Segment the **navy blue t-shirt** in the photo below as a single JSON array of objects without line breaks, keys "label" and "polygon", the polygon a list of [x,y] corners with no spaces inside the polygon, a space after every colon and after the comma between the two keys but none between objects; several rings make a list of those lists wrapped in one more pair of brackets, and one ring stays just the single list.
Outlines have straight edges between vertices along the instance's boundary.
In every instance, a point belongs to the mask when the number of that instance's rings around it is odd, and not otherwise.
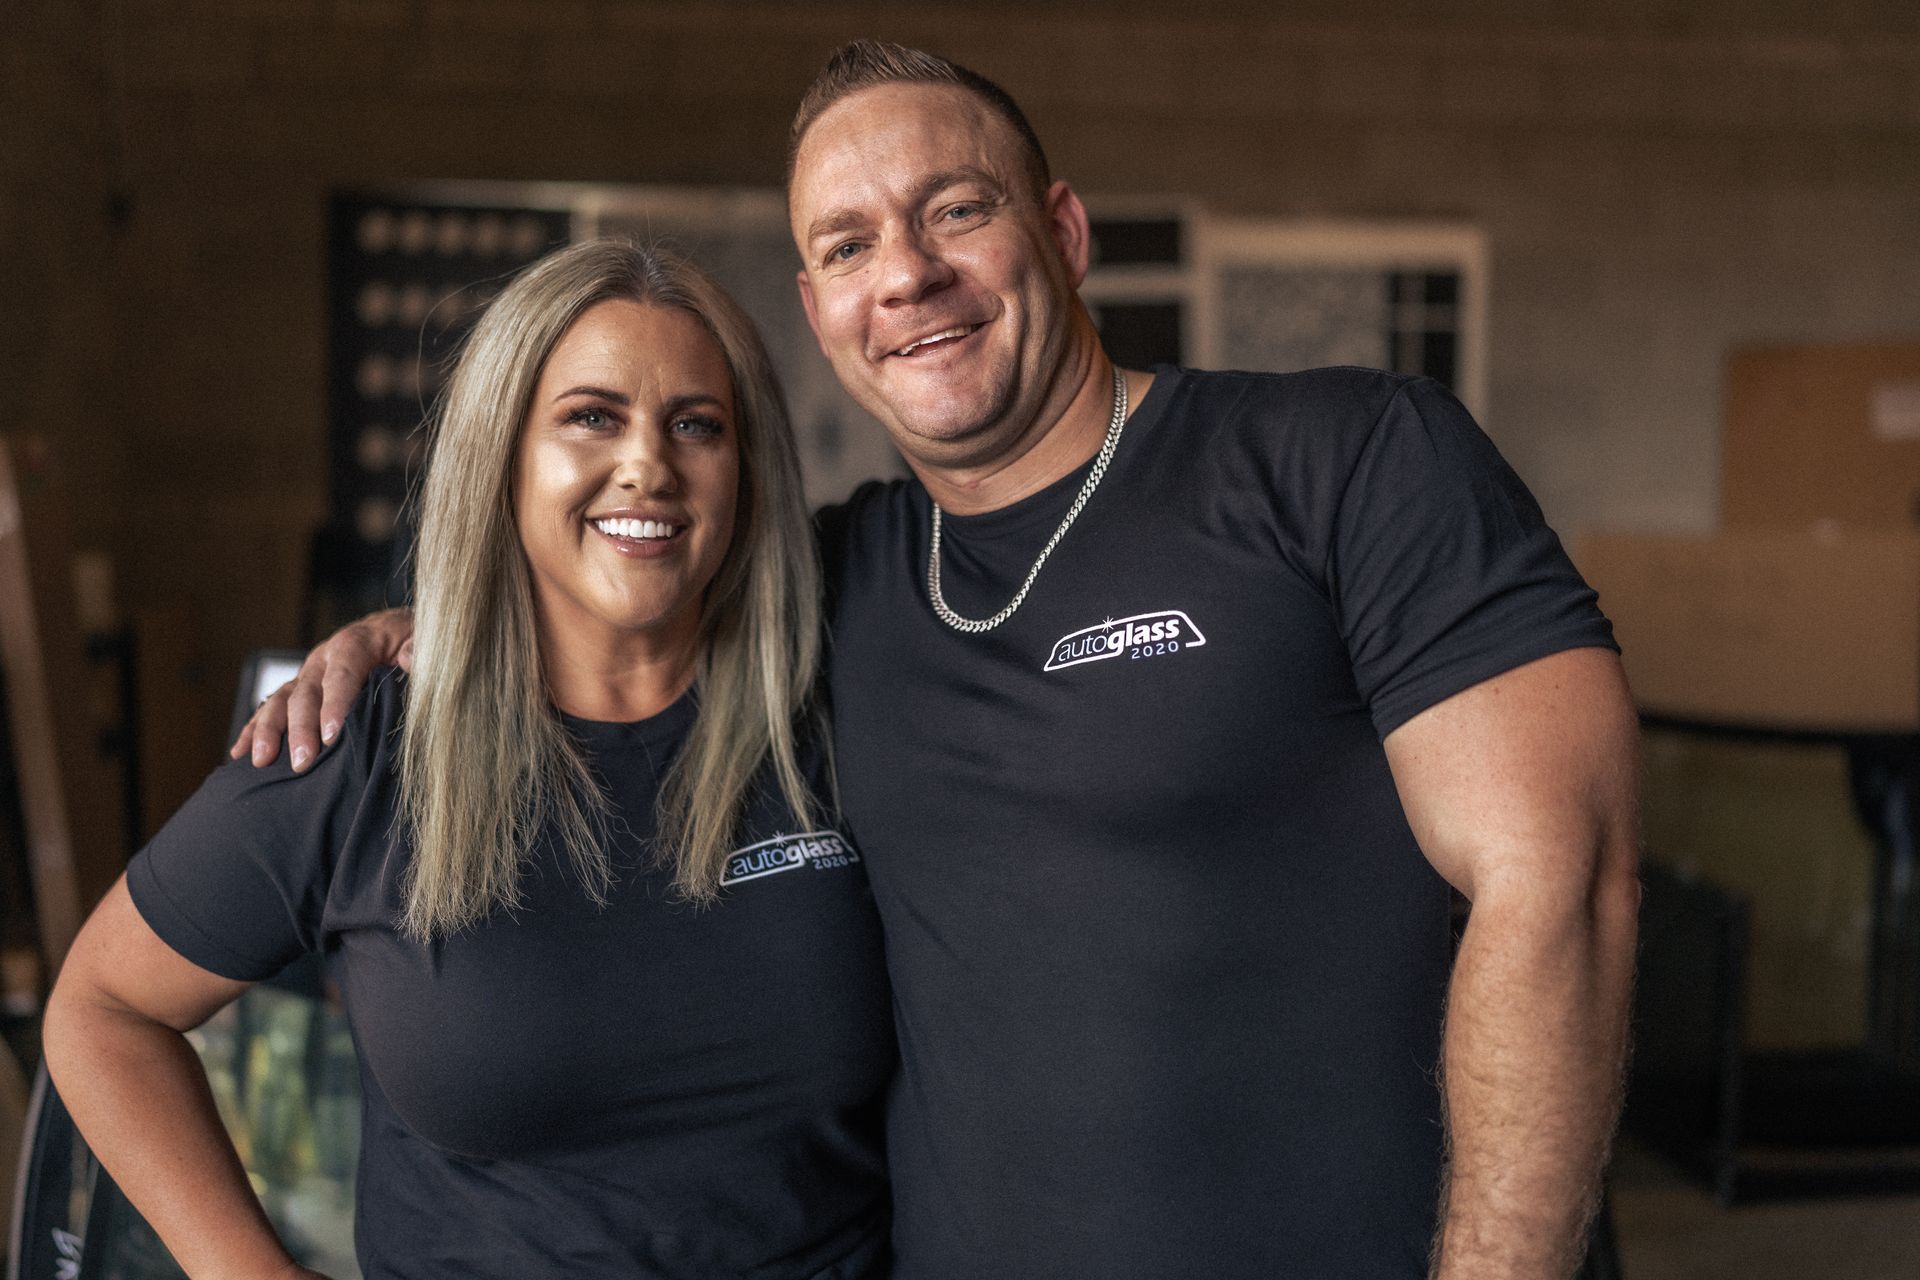
[{"label": "navy blue t-shirt", "polygon": [[[885,1275],[887,1201],[880,1105],[895,1059],[879,932],[859,855],[830,815],[806,831],[767,787],[747,812],[720,903],[701,910],[676,899],[650,851],[657,786],[697,713],[693,694],[643,723],[608,724],[566,719],[613,800],[616,886],[604,907],[592,902],[549,839],[539,838],[524,876],[525,907],[426,946],[396,932],[409,847],[395,835],[397,729],[405,706],[405,676],[380,672],[333,744],[306,774],[226,764],[132,862],[127,881],[138,910],[168,945],[204,969],[239,981],[266,978],[303,952],[325,952],[341,984],[360,1059],[365,1102],[355,1241],[367,1277],[734,1277],[866,1280]],[[819,750],[806,757],[817,794],[827,795]]]},{"label": "navy blue t-shirt", "polygon": [[[1012,619],[987,634],[960,634],[935,617],[927,592],[930,500],[917,482],[869,486],[821,520],[834,601],[831,670],[844,809],[860,836],[885,930],[903,1065],[888,1107],[898,1280],[1424,1278],[1443,1150],[1436,1072],[1449,952],[1448,889],[1418,850],[1398,800],[1381,740],[1418,712],[1474,684],[1560,649],[1612,645],[1609,627],[1529,495],[1456,401],[1435,383],[1361,369],[1264,376],[1161,370],[1125,430],[1109,470]],[[1085,468],[1009,508],[943,521],[942,592],[963,617],[988,618],[1010,600],[1082,485]]]}]

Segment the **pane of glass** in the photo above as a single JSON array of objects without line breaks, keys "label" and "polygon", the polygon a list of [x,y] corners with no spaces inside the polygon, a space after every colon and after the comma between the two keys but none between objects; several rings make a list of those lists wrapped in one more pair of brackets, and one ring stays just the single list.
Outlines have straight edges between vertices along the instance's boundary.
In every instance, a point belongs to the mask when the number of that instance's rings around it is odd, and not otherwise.
[{"label": "pane of glass", "polygon": [[[215,1100],[252,1184],[282,1241],[298,1261],[339,1280],[359,1280],[352,1226],[354,1183],[359,1151],[360,1102],[358,1066],[344,1013],[325,997],[263,984],[255,987],[188,1036],[205,1068]],[[82,1248],[73,1251],[87,1276],[110,1280],[176,1280],[184,1274],[157,1235],[108,1178],[96,1181]]]},{"label": "pane of glass", "polygon": [[116,1186],[103,1180],[93,1204],[82,1258],[85,1275],[103,1280],[185,1280],[185,1275],[151,1227],[137,1213]]},{"label": "pane of glass", "polygon": [[1397,372],[1412,374],[1421,374],[1425,372],[1424,348],[1424,334],[1418,329],[1396,329],[1393,342],[1394,356],[1392,367]]},{"label": "pane of glass", "polygon": [[1091,221],[1095,263],[1101,265],[1178,264],[1181,260],[1182,242],[1180,221],[1173,219],[1136,220],[1114,219]]},{"label": "pane of glass", "polygon": [[1450,272],[1424,275],[1423,282],[1422,301],[1430,305],[1441,306],[1451,306],[1457,304],[1459,292],[1459,276]]},{"label": "pane of glass", "polygon": [[360,1139],[359,1069],[344,1012],[332,1002],[261,985],[192,1034],[222,1114],[250,1177],[284,1243],[302,1262],[335,1277],[357,1276],[352,1239],[353,1194]]},{"label": "pane of glass", "polygon": [[1177,364],[1182,362],[1181,309],[1179,303],[1113,303],[1097,306],[1095,316],[1105,348],[1113,360],[1124,367],[1144,368],[1163,363]]},{"label": "pane of glass", "polygon": [[1223,270],[1220,277],[1222,364],[1229,368],[1269,371],[1286,371],[1337,365],[1389,368],[1393,359],[1390,323],[1392,276],[1376,270],[1235,264]]},{"label": "pane of glass", "polygon": [[1429,332],[1422,336],[1422,357],[1417,371],[1448,386],[1452,386],[1456,377],[1458,344],[1456,334],[1449,332]]}]

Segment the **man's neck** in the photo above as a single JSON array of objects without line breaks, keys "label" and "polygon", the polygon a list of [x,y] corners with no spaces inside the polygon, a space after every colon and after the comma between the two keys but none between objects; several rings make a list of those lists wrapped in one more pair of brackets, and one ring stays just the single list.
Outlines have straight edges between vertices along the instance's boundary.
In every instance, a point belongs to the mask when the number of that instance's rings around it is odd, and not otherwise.
[{"label": "man's neck", "polygon": [[[910,459],[910,467],[942,509],[957,516],[979,514],[1007,507],[1045,488],[1084,465],[1100,450],[1113,418],[1115,367],[1096,346],[1063,408],[1048,414],[1023,438],[1020,448],[981,466],[945,468]],[[1137,406],[1152,380],[1151,373],[1127,372],[1129,407]]]}]

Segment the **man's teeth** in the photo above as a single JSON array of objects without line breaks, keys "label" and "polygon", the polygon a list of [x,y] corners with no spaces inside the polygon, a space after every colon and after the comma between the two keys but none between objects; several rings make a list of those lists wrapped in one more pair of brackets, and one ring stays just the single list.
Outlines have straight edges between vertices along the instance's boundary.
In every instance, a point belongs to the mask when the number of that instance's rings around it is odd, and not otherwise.
[{"label": "man's teeth", "polygon": [[895,354],[904,356],[909,355],[918,348],[927,344],[949,338],[962,337],[972,332],[977,326],[968,325],[955,327],[947,330],[915,341],[896,351]]},{"label": "man's teeth", "polygon": [[670,537],[678,531],[678,527],[661,521],[621,518],[612,518],[594,521],[594,526],[606,535],[633,539]]}]

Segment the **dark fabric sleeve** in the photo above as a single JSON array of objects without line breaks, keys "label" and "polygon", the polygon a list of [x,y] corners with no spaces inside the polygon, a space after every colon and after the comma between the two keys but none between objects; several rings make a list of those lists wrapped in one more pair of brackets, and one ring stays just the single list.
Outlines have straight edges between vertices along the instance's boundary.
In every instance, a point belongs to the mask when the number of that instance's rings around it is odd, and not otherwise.
[{"label": "dark fabric sleeve", "polygon": [[1401,386],[1375,425],[1342,492],[1330,546],[1327,581],[1357,682],[1382,738],[1418,713],[1467,688],[1548,654],[1579,647],[1615,648],[1611,628],[1527,489],[1460,404],[1438,384],[1421,378]]},{"label": "dark fabric sleeve", "polygon": [[812,522],[822,571],[824,594],[829,614],[838,595],[846,570],[846,559],[851,549],[857,510],[878,500],[888,487],[886,481],[868,480],[860,484],[845,502],[821,507],[813,513]]},{"label": "dark fabric sleeve", "polygon": [[285,747],[273,765],[257,769],[244,760],[222,764],[134,858],[127,869],[128,890],[143,918],[172,949],[201,968],[236,981],[257,981],[270,977],[299,955],[322,948],[324,913],[337,856],[367,791],[370,748],[378,735],[372,704],[384,681],[376,676],[346,721],[341,734],[303,775],[291,772]]}]

